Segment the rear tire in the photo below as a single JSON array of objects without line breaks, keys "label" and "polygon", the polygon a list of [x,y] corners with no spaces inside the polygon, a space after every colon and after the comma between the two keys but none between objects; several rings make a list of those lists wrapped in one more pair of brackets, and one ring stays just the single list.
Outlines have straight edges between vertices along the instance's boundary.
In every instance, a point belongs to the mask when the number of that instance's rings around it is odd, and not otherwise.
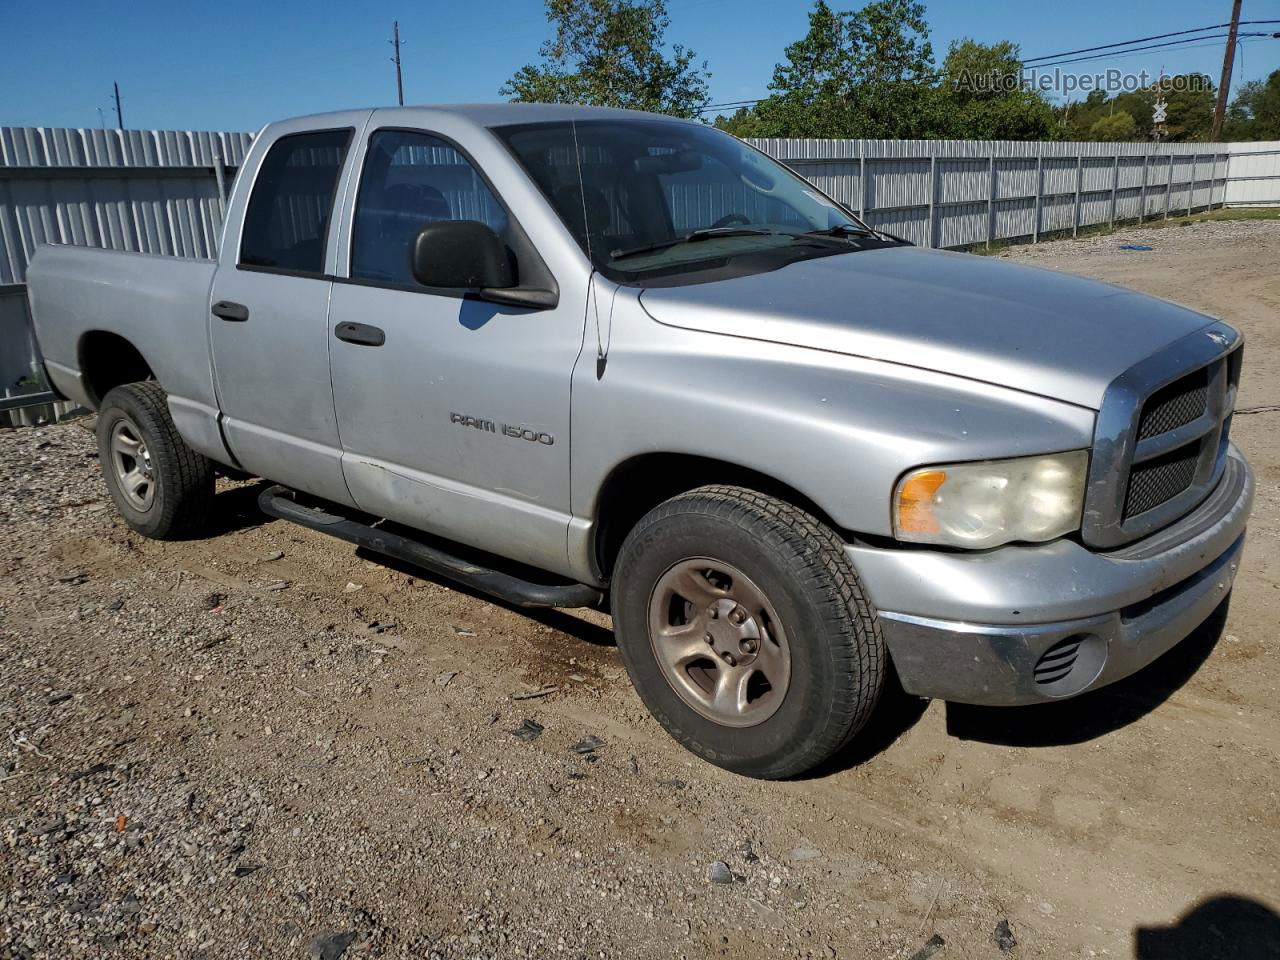
[{"label": "rear tire", "polygon": [[214,471],[212,462],[190,448],[180,436],[168,411],[166,395],[160,385],[152,380],[119,386],[106,393],[98,413],[97,432],[100,463],[113,503],[130,528],[152,539],[178,539],[198,531],[208,519],[214,493]]},{"label": "rear tire", "polygon": [[742,775],[770,779],[794,776],[822,763],[846,745],[866,724],[883,688],[887,657],[874,608],[864,594],[838,535],[810,514],[788,502],[737,486],[705,486],[668,500],[643,517],[623,543],[613,576],[612,608],[618,644],[633,684],[651,713],[678,742],[706,760]]}]

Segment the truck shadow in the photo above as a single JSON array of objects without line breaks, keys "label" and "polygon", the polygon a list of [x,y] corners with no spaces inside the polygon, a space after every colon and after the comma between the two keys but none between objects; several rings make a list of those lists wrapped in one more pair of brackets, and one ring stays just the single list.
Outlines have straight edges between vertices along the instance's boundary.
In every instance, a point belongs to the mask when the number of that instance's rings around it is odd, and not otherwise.
[{"label": "truck shadow", "polygon": [[1208,659],[1223,633],[1230,601],[1230,594],[1199,627],[1167,653],[1137,673],[1097,691],[1063,701],[1020,707],[988,707],[948,703],[946,717],[947,733],[956,738],[1018,747],[1050,747],[1084,742],[1103,736],[1134,722],[1151,712],[1179,690]]},{"label": "truck shadow", "polygon": [[234,486],[218,490],[215,494],[208,522],[199,532],[198,539],[209,539],[229,533],[250,529],[266,524],[273,519],[260,510],[257,503],[259,494],[271,484],[263,479],[251,482],[238,483]]},{"label": "truck shadow", "polygon": [[1202,901],[1169,926],[1139,927],[1134,930],[1134,960],[1267,960],[1280,957],[1280,916],[1261,902],[1237,895],[1223,894]]}]

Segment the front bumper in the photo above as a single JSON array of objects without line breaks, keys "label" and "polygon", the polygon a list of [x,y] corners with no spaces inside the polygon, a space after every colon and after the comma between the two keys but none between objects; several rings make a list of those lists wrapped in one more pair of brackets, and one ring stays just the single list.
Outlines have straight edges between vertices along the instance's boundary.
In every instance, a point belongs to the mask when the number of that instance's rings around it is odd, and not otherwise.
[{"label": "front bumper", "polygon": [[849,545],[846,550],[879,613],[883,634],[905,690],[916,695],[961,702],[997,705],[1028,704],[1075,695],[1125,677],[1151,662],[1192,632],[1229,593],[1237,569],[1255,489],[1250,466],[1232,446],[1219,484],[1202,504],[1173,525],[1125,547],[1105,553],[1094,552],[1069,539],[1038,546],[1011,546],[975,553]]}]

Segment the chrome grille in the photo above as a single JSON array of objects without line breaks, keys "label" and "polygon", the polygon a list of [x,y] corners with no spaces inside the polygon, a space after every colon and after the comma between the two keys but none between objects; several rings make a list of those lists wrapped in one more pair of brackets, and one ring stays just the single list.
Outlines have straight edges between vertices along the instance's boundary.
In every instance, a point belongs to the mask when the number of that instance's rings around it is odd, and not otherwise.
[{"label": "chrome grille", "polygon": [[1141,538],[1177,520],[1203,501],[1220,479],[1228,446],[1228,432],[1241,365],[1240,335],[1227,324],[1215,323],[1182,339],[1118,377],[1107,390],[1097,419],[1082,533],[1085,542],[1095,547],[1114,547]]}]

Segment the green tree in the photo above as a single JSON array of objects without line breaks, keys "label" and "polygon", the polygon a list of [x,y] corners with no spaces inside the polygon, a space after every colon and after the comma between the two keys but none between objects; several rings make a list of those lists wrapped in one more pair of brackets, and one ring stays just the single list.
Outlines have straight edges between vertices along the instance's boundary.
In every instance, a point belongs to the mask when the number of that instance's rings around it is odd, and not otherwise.
[{"label": "green tree", "polygon": [[1122,110],[1118,110],[1111,114],[1100,118],[1093,123],[1089,129],[1089,140],[1118,142],[1123,141],[1132,141],[1137,139],[1137,125],[1132,115]]},{"label": "green tree", "polygon": [[679,44],[671,44],[669,57],[663,50],[669,22],[665,0],[547,0],[547,19],[555,28],[555,36],[540,47],[541,62],[523,65],[501,89],[501,94],[519,102],[575,103],[645,110],[685,117],[696,117],[709,100],[706,63],[697,64],[695,53]]},{"label": "green tree", "polygon": [[1167,104],[1167,141],[1176,142],[1207,141],[1211,138],[1213,115],[1216,105],[1216,89],[1209,77],[1202,74],[1187,74],[1169,78],[1168,91],[1165,96]]},{"label": "green tree", "polygon": [[1280,69],[1269,74],[1267,81],[1255,80],[1242,84],[1228,110],[1224,131],[1227,140],[1280,140]]},{"label": "green tree", "polygon": [[951,43],[942,68],[941,91],[946,99],[947,112],[952,128],[950,136],[966,139],[1036,140],[1054,138],[1057,128],[1052,107],[1039,93],[1024,88],[1021,83],[1022,62],[1018,45],[1005,41],[988,45],[966,38]]},{"label": "green tree", "polygon": [[803,38],[787,46],[768,87],[773,93],[754,108],[717,121],[719,125],[741,136],[908,138],[937,135],[945,122],[936,84],[936,70],[922,4],[913,0],[878,0],[852,12],[835,12],[825,0],[818,0],[809,15],[809,29]]}]

